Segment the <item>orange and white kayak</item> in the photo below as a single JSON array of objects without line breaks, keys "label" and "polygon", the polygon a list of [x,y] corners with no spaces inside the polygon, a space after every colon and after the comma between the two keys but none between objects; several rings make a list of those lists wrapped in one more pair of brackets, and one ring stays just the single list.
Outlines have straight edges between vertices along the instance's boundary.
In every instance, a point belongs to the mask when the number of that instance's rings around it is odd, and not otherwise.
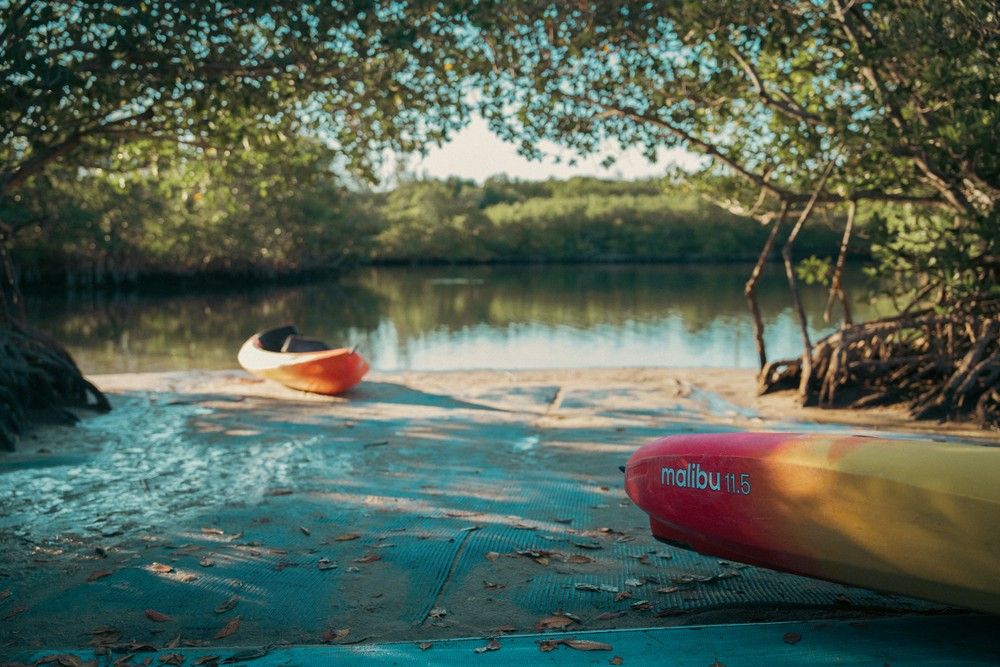
[{"label": "orange and white kayak", "polygon": [[289,387],[304,391],[332,395],[339,394],[358,384],[370,368],[364,358],[354,350],[346,348],[333,349],[320,341],[299,336],[295,326],[283,326],[258,333],[250,337],[242,346],[238,354],[238,361],[243,368],[257,376],[277,381]]},{"label": "orange and white kayak", "polygon": [[727,433],[672,436],[651,443],[637,450],[626,465],[626,493],[650,518],[651,529],[656,538],[710,555],[799,574],[971,608],[1000,613],[1000,446],[900,440],[855,436],[778,433]]}]

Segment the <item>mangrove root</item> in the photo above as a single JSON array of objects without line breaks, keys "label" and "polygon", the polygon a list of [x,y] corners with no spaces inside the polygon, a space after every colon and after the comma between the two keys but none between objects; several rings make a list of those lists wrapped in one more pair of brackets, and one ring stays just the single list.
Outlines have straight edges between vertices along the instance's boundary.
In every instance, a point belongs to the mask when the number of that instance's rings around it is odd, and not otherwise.
[{"label": "mangrove root", "polygon": [[59,423],[73,423],[76,419],[70,408],[87,408],[103,412],[110,410],[110,404],[102,392],[84,378],[69,354],[57,343],[42,333],[31,331],[16,322],[0,326],[0,449],[13,450],[18,437],[31,418],[40,418]]},{"label": "mangrove root", "polygon": [[914,418],[943,420],[970,417],[986,428],[1000,429],[1000,299],[992,296],[968,298],[956,304],[945,314],[930,309],[855,325],[849,325],[817,342],[811,349],[812,366],[802,364],[802,359],[773,361],[765,366],[757,379],[760,393],[795,387],[804,388],[803,402],[828,407],[871,407],[879,405],[906,404]]}]

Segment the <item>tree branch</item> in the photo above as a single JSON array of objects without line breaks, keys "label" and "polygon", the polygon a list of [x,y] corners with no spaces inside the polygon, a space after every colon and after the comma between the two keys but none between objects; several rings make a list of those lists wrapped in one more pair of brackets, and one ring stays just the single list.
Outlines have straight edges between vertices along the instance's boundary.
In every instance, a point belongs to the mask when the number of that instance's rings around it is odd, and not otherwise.
[{"label": "tree branch", "polygon": [[765,105],[782,113],[787,116],[807,123],[817,127],[825,127],[825,133],[832,134],[833,128],[825,125],[819,117],[803,109],[788,95],[779,90],[780,100],[771,95],[767,90],[759,74],[752,65],[734,46],[730,46],[730,51],[734,58],[748,75],[758,95]]}]

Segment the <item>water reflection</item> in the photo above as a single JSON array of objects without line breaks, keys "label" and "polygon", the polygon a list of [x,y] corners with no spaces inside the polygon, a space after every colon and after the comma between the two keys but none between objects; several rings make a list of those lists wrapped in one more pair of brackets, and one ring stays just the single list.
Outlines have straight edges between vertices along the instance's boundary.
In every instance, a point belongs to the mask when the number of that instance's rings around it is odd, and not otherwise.
[{"label": "water reflection", "polygon": [[[295,321],[303,331],[336,344],[358,345],[375,367],[382,370],[618,366],[720,366],[753,367],[756,362],[750,319],[741,289],[750,268],[745,266],[577,266],[543,267],[434,267],[365,269],[341,281],[174,296],[85,294],[62,298],[37,295],[29,300],[31,321],[67,344],[85,373],[234,367],[236,349],[250,333],[275,324]],[[787,286],[776,265],[771,267],[760,287],[761,306],[768,328],[767,341],[772,357],[797,355],[801,345],[798,329],[788,305]],[[817,335],[831,329],[819,320],[826,297],[822,288],[805,288],[804,301]],[[855,304],[858,318],[875,316],[868,304]],[[848,276],[854,294],[861,294],[859,273]]]}]

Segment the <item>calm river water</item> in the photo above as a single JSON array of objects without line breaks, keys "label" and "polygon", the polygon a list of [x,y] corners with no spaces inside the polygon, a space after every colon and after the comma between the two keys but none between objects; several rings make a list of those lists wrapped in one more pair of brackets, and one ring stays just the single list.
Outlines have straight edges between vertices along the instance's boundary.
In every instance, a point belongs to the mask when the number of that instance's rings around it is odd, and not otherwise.
[{"label": "calm river water", "polygon": [[[750,317],[741,289],[751,267],[727,265],[576,265],[533,267],[436,267],[363,269],[338,281],[165,296],[88,294],[65,297],[34,295],[29,298],[30,320],[68,346],[85,373],[234,368],[238,346],[254,331],[292,321],[306,334],[339,346],[358,346],[374,368],[384,370],[438,370],[484,368],[596,367],[600,366],[753,367],[757,364]],[[802,346],[780,265],[770,265],[759,292],[767,329],[766,338],[770,358],[797,356]],[[826,291],[819,287],[803,289],[814,336],[833,330],[820,320]],[[863,280],[856,271],[849,276],[854,295],[862,295]],[[859,302],[854,306],[858,319],[876,315],[871,307]]]}]

